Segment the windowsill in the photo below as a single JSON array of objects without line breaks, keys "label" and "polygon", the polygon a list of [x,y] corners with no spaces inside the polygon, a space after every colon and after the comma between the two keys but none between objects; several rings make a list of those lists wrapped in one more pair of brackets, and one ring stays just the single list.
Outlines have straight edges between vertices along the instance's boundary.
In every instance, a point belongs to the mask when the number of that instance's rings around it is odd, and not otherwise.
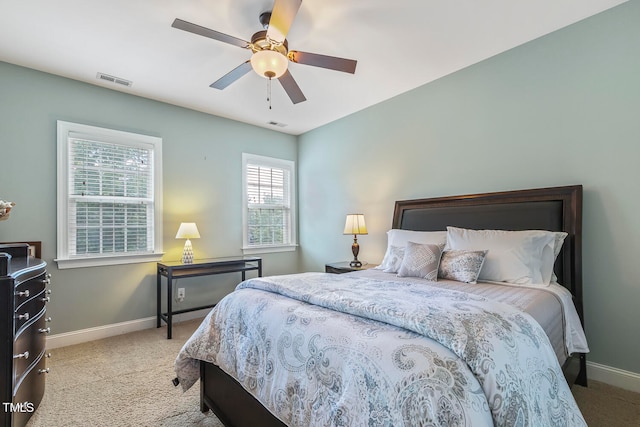
[{"label": "windowsill", "polygon": [[162,259],[163,253],[156,253],[152,254],[128,255],[117,255],[105,257],[87,257],[67,259],[54,259],[58,266],[58,269],[65,269],[90,267],[129,264],[138,263],[157,262]]},{"label": "windowsill", "polygon": [[275,246],[253,247],[242,247],[243,254],[247,255],[267,253],[287,252],[291,252],[296,250],[298,245],[283,245],[279,246]]}]

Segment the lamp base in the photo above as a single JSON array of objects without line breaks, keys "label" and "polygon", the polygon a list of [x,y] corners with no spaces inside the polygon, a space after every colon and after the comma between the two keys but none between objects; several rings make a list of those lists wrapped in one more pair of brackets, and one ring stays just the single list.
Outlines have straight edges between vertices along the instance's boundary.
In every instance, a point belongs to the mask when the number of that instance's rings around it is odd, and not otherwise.
[{"label": "lamp base", "polygon": [[359,253],[359,245],[357,241],[357,235],[354,235],[354,242],[352,245],[352,252],[354,257],[353,261],[350,262],[350,266],[353,267],[362,267],[362,262],[358,261],[357,257]]},{"label": "lamp base", "polygon": [[194,259],[193,248],[192,250],[192,245],[189,239],[187,239],[184,246],[182,258],[182,263],[185,264],[192,264]]}]

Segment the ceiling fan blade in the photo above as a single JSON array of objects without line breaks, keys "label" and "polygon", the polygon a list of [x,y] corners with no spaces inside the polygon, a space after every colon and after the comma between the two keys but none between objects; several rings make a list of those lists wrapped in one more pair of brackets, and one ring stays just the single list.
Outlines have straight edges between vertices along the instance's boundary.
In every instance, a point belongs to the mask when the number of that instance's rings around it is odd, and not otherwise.
[{"label": "ceiling fan blade", "polygon": [[357,61],[355,60],[341,58],[330,56],[298,51],[290,51],[288,54],[288,58],[293,62],[308,65],[354,74],[356,69]]},{"label": "ceiling fan blade", "polygon": [[295,104],[306,101],[306,98],[291,74],[287,69],[284,74],[280,77],[278,79],[294,105]]},{"label": "ceiling fan blade", "polygon": [[211,29],[176,18],[172,24],[172,27],[223,42],[244,48],[250,48],[250,43],[246,41]]},{"label": "ceiling fan blade", "polygon": [[252,68],[250,60],[246,61],[210,85],[210,87],[215,88],[220,90],[224,89],[231,84],[249,72]]},{"label": "ceiling fan blade", "polygon": [[302,0],[275,0],[274,8],[273,8],[266,35],[268,39],[278,43],[283,43],[296,16],[301,4]]}]

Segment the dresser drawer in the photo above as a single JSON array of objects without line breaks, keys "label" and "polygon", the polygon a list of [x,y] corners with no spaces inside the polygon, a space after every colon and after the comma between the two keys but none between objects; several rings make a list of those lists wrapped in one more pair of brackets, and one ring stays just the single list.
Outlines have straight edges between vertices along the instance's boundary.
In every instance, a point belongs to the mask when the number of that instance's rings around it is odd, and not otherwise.
[{"label": "dresser drawer", "polygon": [[44,273],[27,281],[23,282],[19,284],[15,287],[15,306],[17,310],[20,306],[36,296],[38,294],[45,289],[46,285],[50,282],[46,278]]},{"label": "dresser drawer", "polygon": [[16,335],[20,334],[20,330],[39,314],[41,312],[45,309],[46,302],[49,300],[44,289],[41,292],[32,297],[15,310],[15,314],[14,331]]},{"label": "dresser drawer", "polygon": [[16,337],[14,343],[14,368],[13,370],[14,386],[19,384],[30,366],[37,362],[37,358],[43,353],[46,345],[46,338],[47,334],[45,318],[45,311],[44,309],[34,317],[20,332]]},{"label": "dresser drawer", "polygon": [[43,357],[37,362],[22,380],[14,394],[13,403],[27,403],[22,407],[26,409],[21,412],[13,412],[13,426],[24,426],[40,403],[42,399],[45,389],[46,369],[47,357]]}]

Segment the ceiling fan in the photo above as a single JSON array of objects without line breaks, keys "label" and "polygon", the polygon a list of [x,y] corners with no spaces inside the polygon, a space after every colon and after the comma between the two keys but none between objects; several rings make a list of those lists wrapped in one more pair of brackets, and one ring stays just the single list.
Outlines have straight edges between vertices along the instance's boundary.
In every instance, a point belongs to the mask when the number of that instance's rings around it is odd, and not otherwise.
[{"label": "ceiling fan", "polygon": [[288,69],[288,61],[301,64],[315,66],[348,73],[355,73],[357,61],[342,58],[292,50],[288,50],[288,42],[286,37],[300,7],[302,0],[276,0],[272,12],[265,12],[260,15],[259,19],[264,29],[253,34],[250,42],[195,24],[179,19],[174,20],[172,27],[223,42],[246,49],[250,49],[253,53],[251,58],[223,76],[209,86],[221,90],[246,74],[252,69],[259,75],[270,80],[275,78],[280,82],[291,101],[295,104],[307,100]]}]

